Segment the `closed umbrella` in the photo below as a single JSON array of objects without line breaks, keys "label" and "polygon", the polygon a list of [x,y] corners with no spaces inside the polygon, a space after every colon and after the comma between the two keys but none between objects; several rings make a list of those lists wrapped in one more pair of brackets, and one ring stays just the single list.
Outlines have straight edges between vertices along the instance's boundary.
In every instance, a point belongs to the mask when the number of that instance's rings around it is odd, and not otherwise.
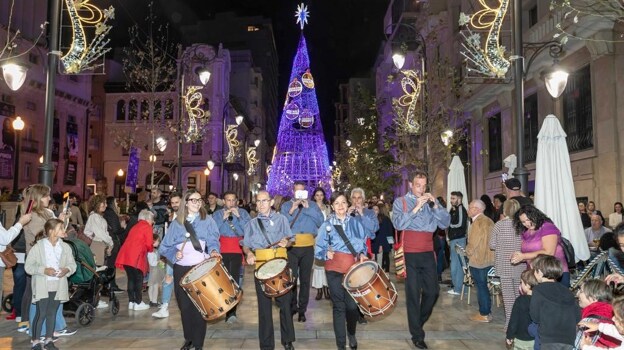
[{"label": "closed umbrella", "polygon": [[548,115],[545,119],[538,135],[538,148],[536,162],[535,191],[535,205],[552,219],[555,225],[560,229],[562,236],[568,239],[574,247],[576,260],[587,260],[591,258],[578,209],[570,163],[570,159],[566,141],[566,134],[562,128],[558,119],[553,115]]},{"label": "closed umbrella", "polygon": [[468,196],[466,184],[464,171],[464,167],[459,157],[460,156],[454,156],[449,167],[448,179],[447,184],[447,207],[450,211],[451,205],[450,198],[453,191],[460,191],[463,195],[462,205],[467,209],[468,207]]}]

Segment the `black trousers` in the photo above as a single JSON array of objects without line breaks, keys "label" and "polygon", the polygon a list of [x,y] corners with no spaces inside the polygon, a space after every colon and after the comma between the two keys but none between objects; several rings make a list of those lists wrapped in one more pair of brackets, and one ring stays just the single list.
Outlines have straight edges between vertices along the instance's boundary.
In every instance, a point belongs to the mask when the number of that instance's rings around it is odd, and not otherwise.
[{"label": "black trousers", "polygon": [[[359,310],[355,302],[343,286],[342,281],[344,274],[333,271],[326,271],[326,276],[328,283],[332,302],[333,318],[333,326],[336,340],[336,344],[338,348],[346,347],[346,338],[347,334],[354,336],[356,332],[357,321],[359,316]],[[346,322],[346,332],[345,331],[345,320]]]},{"label": "black trousers", "polygon": [[[309,247],[293,247],[288,250],[288,259],[289,265],[292,270],[292,275],[294,286],[292,290],[292,310],[298,311],[301,315],[306,312],[309,299],[311,278],[311,274],[314,261],[314,246]],[[298,277],[300,286],[298,294],[298,291],[297,281]]]},{"label": "black trousers", "polygon": [[127,275],[127,290],[129,301],[138,304],[142,303],[142,294],[143,272],[138,269],[128,265],[124,265],[124,269]]},{"label": "black trousers", "polygon": [[439,294],[439,287],[437,277],[437,269],[436,260],[433,252],[426,252],[422,253],[405,253],[405,262],[407,269],[407,277],[405,283],[405,289],[408,320],[408,325],[411,335],[413,341],[419,341],[424,340],[425,336],[423,326],[430,316]]},{"label": "black trousers", "polygon": [[[242,263],[242,255],[237,253],[222,253],[222,260],[225,267],[236,282],[239,283],[240,275],[240,270]],[[231,316],[236,316],[236,312],[237,306],[236,306],[226,313],[226,320]]]},{"label": "black trousers", "polygon": [[45,337],[49,339],[53,337],[55,327],[57,310],[60,304],[60,300],[55,300],[56,292],[48,292],[48,297],[40,300],[36,302],[36,305],[34,318],[31,323],[31,339],[37,341],[38,341],[41,336],[41,332],[44,321],[46,322],[46,333]]},{"label": "black trousers", "polygon": [[[271,350],[275,349],[274,330],[272,312],[272,298],[267,297],[264,293],[258,280],[254,278],[258,304],[259,343],[262,350]],[[291,306],[292,290],[281,297],[275,298],[277,306],[279,307],[281,340],[281,343],[284,344],[295,341],[295,332],[293,320],[291,312]]]},{"label": "black trousers", "polygon": [[193,303],[186,293],[179,284],[185,274],[195,266],[183,266],[175,264],[173,267],[174,289],[176,300],[181,313],[181,317],[185,341],[191,341],[193,347],[203,348],[207,325],[200,312]]}]

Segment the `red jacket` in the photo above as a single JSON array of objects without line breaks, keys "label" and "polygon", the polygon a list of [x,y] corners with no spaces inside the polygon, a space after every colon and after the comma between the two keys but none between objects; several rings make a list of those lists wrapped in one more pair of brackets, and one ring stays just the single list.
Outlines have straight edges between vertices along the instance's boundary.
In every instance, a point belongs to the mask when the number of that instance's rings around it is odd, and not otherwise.
[{"label": "red jacket", "polygon": [[153,230],[151,225],[145,220],[139,220],[131,229],[124,243],[121,247],[117,256],[115,264],[116,268],[124,268],[124,265],[133,267],[142,271],[144,275],[147,273],[149,268],[146,254],[153,251]]}]

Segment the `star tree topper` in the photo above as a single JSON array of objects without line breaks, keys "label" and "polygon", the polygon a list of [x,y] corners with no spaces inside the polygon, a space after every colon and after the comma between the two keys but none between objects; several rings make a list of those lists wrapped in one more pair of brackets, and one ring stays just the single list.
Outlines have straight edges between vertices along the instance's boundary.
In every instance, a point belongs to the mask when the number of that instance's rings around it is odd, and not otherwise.
[{"label": "star tree topper", "polygon": [[302,31],[304,27],[308,22],[309,13],[306,5],[302,3],[297,7],[296,15],[295,16],[297,19],[296,23],[300,25]]}]

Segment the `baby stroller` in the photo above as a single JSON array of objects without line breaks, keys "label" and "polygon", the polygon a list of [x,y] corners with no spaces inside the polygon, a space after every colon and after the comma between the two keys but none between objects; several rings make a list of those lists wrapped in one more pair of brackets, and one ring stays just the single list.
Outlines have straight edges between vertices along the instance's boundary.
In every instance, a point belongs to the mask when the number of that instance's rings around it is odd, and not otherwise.
[{"label": "baby stroller", "polygon": [[[101,271],[96,271],[95,261],[91,250],[88,245],[79,239],[68,239],[64,241],[72,248],[73,255],[77,265],[76,272],[69,277],[69,290],[70,298],[67,302],[63,304],[63,312],[65,316],[75,317],[77,323],[82,326],[88,326],[93,320],[95,316],[95,309],[99,303],[101,290],[106,286],[110,291],[110,285],[115,276],[115,268],[106,268]],[[119,310],[119,302],[114,293],[109,293],[109,310],[115,316]]]}]

